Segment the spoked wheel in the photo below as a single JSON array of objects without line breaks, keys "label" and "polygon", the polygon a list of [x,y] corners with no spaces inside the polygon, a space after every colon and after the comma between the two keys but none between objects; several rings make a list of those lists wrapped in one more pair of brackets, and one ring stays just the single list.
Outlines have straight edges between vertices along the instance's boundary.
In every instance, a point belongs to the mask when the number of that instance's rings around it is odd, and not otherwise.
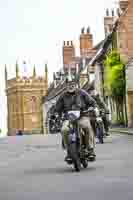
[{"label": "spoked wheel", "polygon": [[82,160],[82,164],[84,168],[87,168],[88,166],[88,161],[86,160]]},{"label": "spoked wheel", "polygon": [[78,159],[74,161],[74,165],[75,171],[79,172],[81,168],[81,164],[79,159]]},{"label": "spoked wheel", "polygon": [[70,144],[69,145],[68,150],[69,154],[71,157],[74,165],[75,171],[79,172],[81,168],[80,158],[79,157],[79,153],[77,148],[77,144],[76,143],[72,143]]},{"label": "spoked wheel", "polygon": [[88,157],[88,153],[86,154],[85,150],[85,146],[82,146],[80,152],[80,157],[81,163],[84,168],[87,168],[88,166],[88,159],[87,161]]},{"label": "spoked wheel", "polygon": [[92,162],[96,161],[96,157],[94,156],[90,157],[89,156],[89,161]]},{"label": "spoked wheel", "polygon": [[103,144],[104,142],[103,137],[104,135],[103,130],[103,126],[99,124],[97,128],[98,134],[99,135],[97,135],[100,143]]}]

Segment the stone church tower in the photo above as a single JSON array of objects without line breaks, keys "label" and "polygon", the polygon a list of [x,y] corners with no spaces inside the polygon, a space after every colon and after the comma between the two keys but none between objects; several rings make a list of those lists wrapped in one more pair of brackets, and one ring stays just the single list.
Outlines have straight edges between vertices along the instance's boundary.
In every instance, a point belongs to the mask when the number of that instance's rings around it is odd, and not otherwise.
[{"label": "stone church tower", "polygon": [[25,134],[38,134],[43,133],[43,116],[42,101],[42,97],[43,97],[47,94],[48,86],[48,76],[47,65],[45,65],[45,69],[44,76],[38,77],[36,74],[36,70],[34,65],[33,74],[31,77],[21,77],[19,74],[19,68],[17,62],[16,64],[16,77],[9,80],[8,79],[7,70],[5,65],[5,73],[6,91],[7,99],[8,119],[7,117],[8,125],[8,135],[16,135],[16,134],[18,130],[22,130]]}]

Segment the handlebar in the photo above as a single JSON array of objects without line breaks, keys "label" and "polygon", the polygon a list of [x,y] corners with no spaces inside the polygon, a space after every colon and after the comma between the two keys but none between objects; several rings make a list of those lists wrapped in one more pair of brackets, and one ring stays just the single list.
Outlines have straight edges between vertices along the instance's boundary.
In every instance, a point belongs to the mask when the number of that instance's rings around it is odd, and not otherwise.
[{"label": "handlebar", "polygon": [[85,110],[81,112],[83,113],[87,113],[88,112],[95,111],[95,108],[93,107],[89,107],[88,110]]}]

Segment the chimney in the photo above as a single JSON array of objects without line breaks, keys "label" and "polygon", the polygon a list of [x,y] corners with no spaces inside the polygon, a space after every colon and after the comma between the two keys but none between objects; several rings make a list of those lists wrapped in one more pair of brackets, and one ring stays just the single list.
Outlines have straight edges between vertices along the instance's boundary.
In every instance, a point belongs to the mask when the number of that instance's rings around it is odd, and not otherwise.
[{"label": "chimney", "polygon": [[90,27],[87,28],[85,33],[85,29],[84,26],[81,30],[80,39],[80,55],[82,56],[86,56],[88,51],[89,50],[93,48],[93,37],[91,33],[90,32]]},{"label": "chimney", "polygon": [[110,14],[108,8],[106,11],[106,16],[104,18],[104,23],[105,37],[112,31],[115,17],[114,12],[114,11],[113,9],[110,16]]},{"label": "chimney", "polygon": [[69,41],[67,41],[67,46],[69,46]]},{"label": "chimney", "polygon": [[64,40],[63,47],[63,63],[64,69],[66,65],[67,66],[72,62],[74,57],[75,57],[75,48],[72,41],[67,41],[65,42]]},{"label": "chimney", "polygon": [[112,9],[111,13],[112,11],[112,17],[114,17],[115,16],[114,11],[114,9]]},{"label": "chimney", "polygon": [[120,17],[121,13],[120,15],[120,10],[121,9],[117,8],[117,16]]},{"label": "chimney", "polygon": [[122,11],[123,13],[125,11],[128,6],[129,1],[127,0],[120,0],[119,4],[120,8]]}]

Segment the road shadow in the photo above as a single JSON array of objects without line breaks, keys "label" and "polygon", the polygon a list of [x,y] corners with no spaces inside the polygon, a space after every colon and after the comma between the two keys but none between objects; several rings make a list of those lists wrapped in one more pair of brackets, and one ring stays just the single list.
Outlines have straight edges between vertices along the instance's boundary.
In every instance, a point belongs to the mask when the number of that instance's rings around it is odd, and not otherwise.
[{"label": "road shadow", "polygon": [[[73,167],[74,166],[69,166],[65,167],[59,167],[49,168],[45,168],[41,167],[43,168],[32,169],[24,170],[24,175],[28,176],[32,175],[30,176],[43,175],[52,175],[59,174],[57,175],[61,174],[60,175],[68,174],[77,173]],[[80,173],[89,172],[96,171],[96,167],[89,166],[89,167],[85,169],[83,168],[82,167]]]}]

